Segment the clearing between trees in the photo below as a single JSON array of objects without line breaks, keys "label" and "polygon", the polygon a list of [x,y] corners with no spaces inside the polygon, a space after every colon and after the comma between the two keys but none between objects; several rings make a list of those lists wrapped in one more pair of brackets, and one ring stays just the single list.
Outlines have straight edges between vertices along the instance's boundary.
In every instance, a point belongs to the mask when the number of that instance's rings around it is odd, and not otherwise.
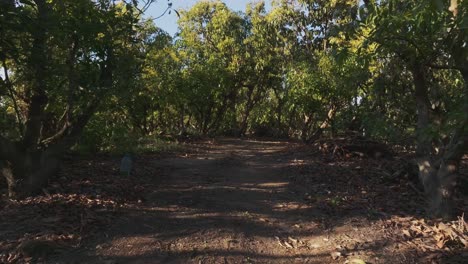
[{"label": "clearing between trees", "polygon": [[[459,221],[447,222],[424,220],[424,198],[399,171],[403,158],[379,158],[333,155],[313,146],[287,141],[247,140],[225,138],[185,144],[182,149],[170,154],[147,154],[136,157],[134,174],[130,177],[118,175],[118,157],[100,156],[91,159],[74,157],[66,162],[59,179],[40,196],[2,204],[0,214],[0,253],[0,262],[23,263],[432,263],[461,263],[466,259],[467,225],[461,217]],[[466,201],[458,201],[458,211],[465,212],[467,207]],[[466,176],[466,159],[461,173]]]}]

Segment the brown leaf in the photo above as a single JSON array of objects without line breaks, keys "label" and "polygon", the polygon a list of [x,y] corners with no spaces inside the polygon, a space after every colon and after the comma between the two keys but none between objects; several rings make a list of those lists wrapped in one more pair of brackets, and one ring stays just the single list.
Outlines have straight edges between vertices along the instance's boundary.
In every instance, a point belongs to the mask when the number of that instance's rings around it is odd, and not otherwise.
[{"label": "brown leaf", "polygon": [[291,238],[293,237],[288,237],[288,240],[295,244],[299,243],[298,242],[298,240],[296,239]]},{"label": "brown leaf", "polygon": [[291,244],[285,241],[283,242],[286,247],[291,249],[294,248]]},{"label": "brown leaf", "polygon": [[438,241],[436,245],[437,245],[437,247],[441,249],[445,246],[446,240],[441,239],[443,240]]},{"label": "brown leaf", "polygon": [[450,232],[450,227],[443,223],[439,223],[438,228],[439,230],[444,231],[448,233]]},{"label": "brown leaf", "polygon": [[410,230],[404,229],[403,228],[402,232],[404,235],[410,238],[412,237],[411,233],[408,231]]},{"label": "brown leaf", "polygon": [[331,257],[335,260],[336,260],[342,256],[341,252],[337,251],[331,253]]},{"label": "brown leaf", "polygon": [[412,226],[410,228],[411,232],[412,230],[414,234],[419,234],[423,235],[428,233],[423,231],[422,230],[420,227]]}]

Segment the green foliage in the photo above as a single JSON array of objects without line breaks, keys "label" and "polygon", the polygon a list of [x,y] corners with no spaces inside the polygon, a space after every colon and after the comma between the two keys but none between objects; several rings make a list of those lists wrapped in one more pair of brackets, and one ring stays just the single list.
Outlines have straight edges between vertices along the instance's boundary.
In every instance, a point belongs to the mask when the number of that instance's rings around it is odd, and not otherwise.
[{"label": "green foliage", "polygon": [[[255,135],[298,137],[307,140],[322,131],[326,134],[344,134],[352,130],[368,137],[394,142],[413,140],[417,118],[414,100],[414,69],[421,69],[426,81],[432,119],[428,128],[418,130],[435,142],[447,139],[464,119],[464,91],[467,82],[460,69],[466,69],[466,5],[460,0],[456,17],[446,1],[367,1],[361,5],[353,0],[321,1],[275,1],[271,10],[267,12],[263,2],[248,4],[245,13],[234,12],[220,1],[201,1],[188,10],[180,10],[179,35],[173,39],[150,21],[143,21],[135,8],[122,2],[104,1],[84,1],[48,1],[51,10],[47,23],[48,45],[47,88],[48,103],[45,110],[48,121],[46,128],[58,126],[70,99],[74,98],[71,113],[79,116],[91,101],[99,98],[100,105],[83,134],[78,147],[92,151],[134,151],[140,138],[190,134],[205,135]],[[19,137],[27,116],[27,101],[23,99],[31,85],[32,69],[28,62],[32,57],[33,51],[29,40],[38,26],[25,22],[35,17],[34,2],[25,1],[21,6],[2,4],[0,54],[9,70],[14,96],[8,93],[9,82],[1,75],[0,110],[2,133],[11,138]],[[110,47],[113,55],[112,84],[105,85],[101,79]],[[45,129],[44,134],[52,136],[54,129]],[[74,62],[70,69],[70,54],[74,55]],[[68,93],[70,87],[76,87],[72,94]]]}]

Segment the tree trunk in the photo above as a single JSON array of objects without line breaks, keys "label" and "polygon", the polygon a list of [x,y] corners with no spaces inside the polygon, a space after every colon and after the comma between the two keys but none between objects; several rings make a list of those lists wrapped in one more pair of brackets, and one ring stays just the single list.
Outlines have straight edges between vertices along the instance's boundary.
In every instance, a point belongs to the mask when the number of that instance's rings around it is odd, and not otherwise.
[{"label": "tree trunk", "polygon": [[453,211],[453,195],[457,180],[460,160],[468,146],[468,135],[466,135],[466,129],[468,122],[468,116],[466,115],[468,108],[468,93],[466,73],[462,73],[465,82],[464,95],[465,102],[464,108],[465,114],[464,119],[452,136],[450,142],[438,158],[434,156],[432,149],[432,139],[426,134],[430,127],[430,119],[429,110],[430,102],[428,96],[428,92],[423,73],[420,68],[416,66],[412,70],[415,88],[415,92],[418,118],[417,129],[417,162],[419,169],[419,178],[424,188],[429,204],[429,213],[434,216],[438,217],[451,218]]},{"label": "tree trunk", "polygon": [[334,105],[332,105],[327,114],[327,116],[320,126],[317,129],[310,138],[306,140],[306,144],[307,142],[309,144],[314,142],[320,138],[323,133],[324,130],[329,127],[330,123],[334,117],[336,113],[337,107]]},{"label": "tree trunk", "polygon": [[48,150],[44,152],[26,153],[22,153],[17,157],[13,157],[9,160],[0,161],[0,174],[6,179],[8,187],[8,195],[12,198],[22,198],[39,193],[47,184],[49,179],[58,172],[59,166],[59,160],[56,155],[51,155]]},{"label": "tree trunk", "polygon": [[26,149],[24,141],[14,142],[0,135],[0,176],[5,177],[7,181],[9,192],[9,196],[13,198],[20,198],[35,194],[41,191],[42,188],[46,186],[50,177],[56,174],[59,168],[60,162],[60,157],[72,146],[76,143],[84,128],[95,111],[99,102],[98,96],[89,105],[80,116],[76,118],[74,124],[66,124],[65,128],[61,130],[55,135],[42,141],[40,145],[35,148],[30,147]]},{"label": "tree trunk", "polygon": [[47,58],[48,47],[47,46],[47,21],[49,8],[45,0],[36,0],[37,11],[36,30],[34,31],[32,43],[32,53],[30,63],[30,69],[34,76],[30,92],[31,92],[30,103],[28,106],[27,114],[27,120],[25,124],[25,128],[23,140],[23,146],[32,149],[36,148],[41,137],[45,107],[48,102],[48,97],[46,92],[47,88],[47,83],[46,79],[47,73],[47,67],[48,63]]},{"label": "tree trunk", "polygon": [[311,118],[311,116],[304,114],[304,120],[302,125],[301,134],[301,140],[306,143],[307,143],[308,139],[309,129],[310,131],[310,126],[312,122],[313,118]]},{"label": "tree trunk", "polygon": [[282,100],[279,100],[278,105],[276,110],[277,114],[277,121],[276,119],[277,124],[277,126],[276,124],[278,130],[277,131],[277,136],[282,136],[282,118],[283,104]]},{"label": "tree trunk", "polygon": [[[429,204],[429,211],[430,215],[437,217],[450,218],[453,214],[453,200],[454,190],[457,183],[459,168],[459,161],[464,152],[460,152],[456,154],[453,152],[458,152],[456,149],[452,149],[448,151],[449,154],[443,156],[437,162],[432,162],[428,159],[424,160],[420,159],[418,163],[419,167],[419,176],[424,188]],[[466,142],[464,147],[466,150]],[[449,153],[453,153],[456,155],[453,155]]]},{"label": "tree trunk", "polygon": [[431,198],[430,203],[430,209],[433,215],[449,218],[453,212],[453,199],[454,191],[457,181],[458,175],[459,165],[458,161],[450,160],[443,160],[438,167],[437,172],[435,176],[435,182],[437,183],[437,187],[434,194]]},{"label": "tree trunk", "polygon": [[[440,188],[441,185],[438,176],[439,175],[438,170],[431,156],[432,148],[432,140],[428,135],[428,131],[430,127],[430,121],[429,110],[430,102],[428,97],[428,93],[423,72],[419,65],[415,65],[412,70],[414,86],[415,86],[415,98],[417,110],[417,129],[416,127],[417,144],[416,149],[417,163],[419,170],[419,179],[423,186],[424,190],[429,202],[429,214],[437,215],[439,211],[442,211],[441,205],[443,204],[447,205],[450,198],[448,197],[443,198]],[[452,192],[448,191],[447,194]]]},{"label": "tree trunk", "polygon": [[243,137],[244,136],[245,136],[247,130],[248,120],[250,113],[253,108],[254,104],[255,106],[255,100],[251,97],[253,97],[254,87],[252,86],[253,87],[249,87],[248,96],[247,94],[248,98],[246,105],[246,108],[244,113],[242,116],[241,124],[240,125],[239,136]]}]

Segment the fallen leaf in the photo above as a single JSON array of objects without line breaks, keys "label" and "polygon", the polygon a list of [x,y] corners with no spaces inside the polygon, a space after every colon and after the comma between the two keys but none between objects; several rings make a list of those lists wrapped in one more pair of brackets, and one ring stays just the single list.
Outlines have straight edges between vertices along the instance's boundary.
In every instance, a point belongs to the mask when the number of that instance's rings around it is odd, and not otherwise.
[{"label": "fallen leaf", "polygon": [[341,252],[336,251],[331,253],[331,257],[335,260],[336,260],[342,256]]},{"label": "fallen leaf", "polygon": [[366,262],[364,260],[360,259],[352,259],[348,260],[344,263],[351,264],[366,264]]},{"label": "fallen leaf", "polygon": [[438,241],[436,245],[437,245],[437,247],[441,249],[442,248],[445,246],[446,241],[445,240],[442,240]]},{"label": "fallen leaf", "polygon": [[312,245],[311,243],[309,247],[315,249],[322,247],[318,244],[317,243],[313,243]]},{"label": "fallen leaf", "polygon": [[409,230],[403,229],[402,232],[404,235],[410,238],[412,237],[411,232],[410,234]]},{"label": "fallen leaf", "polygon": [[294,248],[291,244],[285,241],[284,242],[285,246],[291,249]]},{"label": "fallen leaf", "polygon": [[290,237],[288,237],[288,240],[292,242],[293,243],[297,244],[298,242],[298,240],[296,239],[294,239]]}]

